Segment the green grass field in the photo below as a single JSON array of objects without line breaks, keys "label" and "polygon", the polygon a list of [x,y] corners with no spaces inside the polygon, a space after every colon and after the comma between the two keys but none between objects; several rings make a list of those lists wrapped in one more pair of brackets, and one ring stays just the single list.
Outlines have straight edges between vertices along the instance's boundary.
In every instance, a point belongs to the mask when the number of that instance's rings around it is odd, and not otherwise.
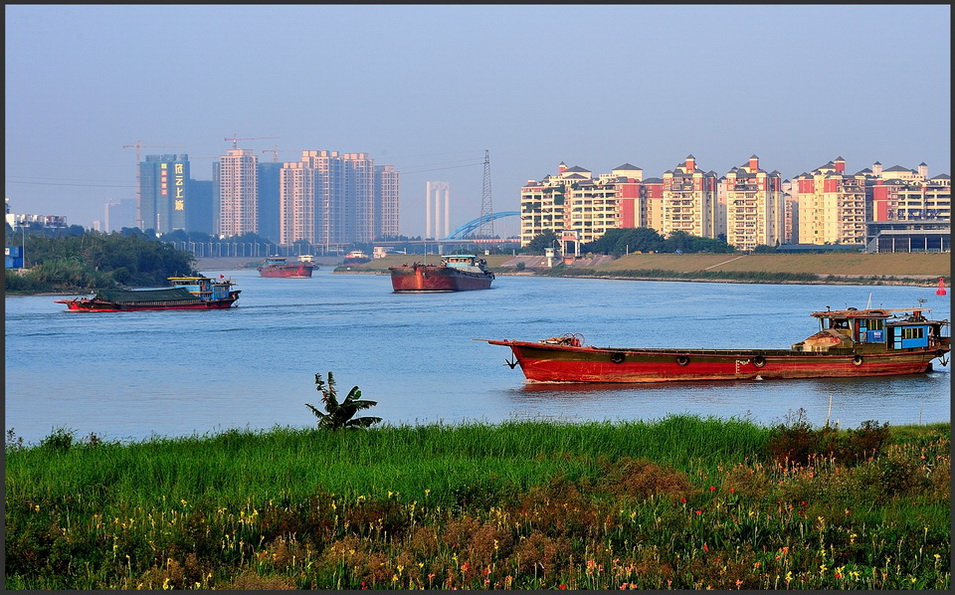
[{"label": "green grass field", "polygon": [[257,432],[232,430],[218,435],[118,444],[77,438],[66,428],[27,448],[8,435],[6,450],[6,589],[15,589],[623,589],[946,589],[950,587],[950,424],[893,428],[869,422],[857,429],[812,428],[800,423],[767,428],[744,421],[675,416],[651,422],[560,424],[540,422],[384,427],[352,431],[282,428]]}]

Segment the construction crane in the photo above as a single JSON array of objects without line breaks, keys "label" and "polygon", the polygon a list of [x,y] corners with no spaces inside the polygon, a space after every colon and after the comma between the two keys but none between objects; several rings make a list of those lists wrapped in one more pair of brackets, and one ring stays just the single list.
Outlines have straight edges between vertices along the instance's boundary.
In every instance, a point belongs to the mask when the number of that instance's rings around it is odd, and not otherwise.
[{"label": "construction crane", "polygon": [[138,140],[135,144],[127,145],[123,145],[123,148],[136,148],[136,161],[138,165],[141,161],[141,148],[185,148],[181,146],[151,145],[144,145]]},{"label": "construction crane", "polygon": [[278,162],[278,153],[283,152],[288,152],[297,151],[297,149],[278,149],[277,147],[272,149],[262,150],[262,153],[271,153],[273,156],[272,162]]},{"label": "construction crane", "polygon": [[227,137],[223,139],[226,141],[230,141],[233,143],[231,148],[236,149],[237,147],[237,142],[240,140],[249,140],[272,139],[276,139],[280,137],[253,137],[239,138],[235,133],[232,138]]}]

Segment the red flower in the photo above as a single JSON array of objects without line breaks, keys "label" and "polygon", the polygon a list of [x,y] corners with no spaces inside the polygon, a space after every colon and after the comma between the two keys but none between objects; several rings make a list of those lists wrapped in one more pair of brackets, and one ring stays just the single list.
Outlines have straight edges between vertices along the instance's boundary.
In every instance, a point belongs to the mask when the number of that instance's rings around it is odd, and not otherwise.
[{"label": "red flower", "polygon": [[686,503],[687,501],[685,497],[681,497],[680,500],[681,503]]},{"label": "red flower", "polygon": [[560,590],[567,590],[567,588],[568,588],[566,584],[560,584],[559,587]]},{"label": "red flower", "polygon": [[710,491],[714,491],[716,490],[715,486],[710,486]]},{"label": "red flower", "polygon": [[703,546],[703,550],[707,552],[709,551],[708,547],[706,543],[704,543]]},{"label": "red flower", "polygon": [[702,514],[702,511],[701,510],[697,510],[696,509],[695,514],[700,515]]}]

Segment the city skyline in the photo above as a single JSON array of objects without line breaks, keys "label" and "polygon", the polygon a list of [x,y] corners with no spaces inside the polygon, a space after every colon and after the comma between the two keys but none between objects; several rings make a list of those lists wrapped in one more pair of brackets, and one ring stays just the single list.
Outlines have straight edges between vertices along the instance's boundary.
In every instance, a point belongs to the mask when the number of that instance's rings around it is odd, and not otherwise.
[{"label": "city skyline", "polygon": [[[103,218],[103,204],[136,197],[137,155],[188,153],[194,179],[211,180],[212,163],[236,142],[264,159],[295,160],[302,150],[329,148],[343,152],[365,152],[400,171],[401,234],[424,235],[426,182],[440,180],[450,185],[452,228],[481,215],[484,150],[489,151],[494,211],[517,210],[522,184],[553,172],[559,162],[603,172],[628,162],[657,177],[691,154],[720,177],[753,154],[788,180],[841,155],[851,173],[878,163],[911,168],[927,162],[931,175],[950,172],[950,5],[791,6],[572,6],[58,6],[6,5],[6,194],[18,212],[66,216],[70,224],[88,225]],[[542,43],[559,30],[559,42]],[[887,37],[886,26],[904,22]]]}]

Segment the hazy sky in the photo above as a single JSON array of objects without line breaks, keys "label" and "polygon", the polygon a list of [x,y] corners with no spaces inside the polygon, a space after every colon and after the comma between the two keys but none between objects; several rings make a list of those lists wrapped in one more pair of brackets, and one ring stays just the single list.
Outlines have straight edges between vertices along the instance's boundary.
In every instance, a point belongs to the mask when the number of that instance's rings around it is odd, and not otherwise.
[{"label": "hazy sky", "polygon": [[225,137],[279,137],[238,142],[267,161],[278,147],[280,160],[296,160],[303,148],[367,153],[378,165],[393,164],[401,171],[401,233],[423,235],[426,181],[450,183],[452,229],[481,214],[484,151],[489,149],[493,210],[517,211],[521,184],[554,173],[560,161],[601,174],[629,161],[655,178],[693,154],[699,167],[723,175],[756,153],[763,168],[790,178],[841,156],[852,173],[878,162],[912,168],[925,161],[931,175],[951,172],[951,8],[947,5],[596,5],[234,5],[5,5],[5,191],[15,213],[67,215],[68,223],[87,226],[103,216],[105,201],[136,197],[136,151],[123,145],[143,144],[140,154],[189,153],[194,179],[212,180],[211,161],[233,145]]}]

